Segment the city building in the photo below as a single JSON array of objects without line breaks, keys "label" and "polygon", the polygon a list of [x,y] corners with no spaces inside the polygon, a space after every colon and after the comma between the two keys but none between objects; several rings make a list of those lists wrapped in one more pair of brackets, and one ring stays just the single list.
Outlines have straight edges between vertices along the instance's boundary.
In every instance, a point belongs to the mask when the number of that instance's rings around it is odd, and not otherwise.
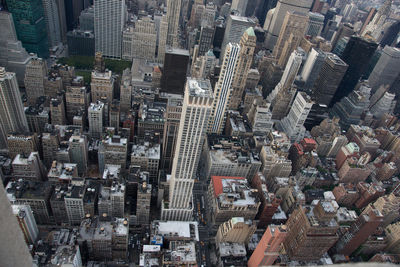
[{"label": "city building", "polygon": [[125,22],[126,8],[125,4],[125,0],[114,0],[110,1],[106,0],[95,0],[94,3],[94,24],[95,46],[95,51],[100,52],[107,57],[120,59],[122,54],[122,33]]},{"label": "city building", "polygon": [[[189,60],[189,51],[183,49],[175,48],[167,46],[165,53],[164,65],[163,65],[161,81],[161,91],[164,92],[178,94],[183,94],[186,80]],[[178,2],[176,1],[170,0],[173,2]]]},{"label": "city building", "polygon": [[88,97],[89,95],[85,86],[67,86],[66,88],[65,97],[66,115],[68,122],[72,122],[74,117],[75,116],[81,112],[85,114],[88,106]]},{"label": "city building", "polygon": [[16,155],[12,163],[13,173],[13,179],[23,179],[29,181],[42,181],[46,180],[46,173],[45,168],[39,156],[39,152],[32,152],[28,155],[20,154]]},{"label": "city building", "polygon": [[[280,150],[276,150],[270,146],[263,146],[260,153],[260,158],[262,165],[261,169],[264,176],[266,177],[267,181],[275,177],[289,177],[292,170],[292,162],[284,155],[280,154]],[[279,146],[276,147],[279,149]]]},{"label": "city building", "polygon": [[279,226],[273,225],[269,225],[263,235],[256,248],[249,259],[247,266],[250,267],[265,266],[272,265],[279,256],[282,248],[282,244],[287,236],[286,225]]},{"label": "city building", "polygon": [[13,214],[15,215],[18,221],[18,223],[21,229],[24,236],[25,242],[30,245],[36,244],[35,243],[39,235],[39,231],[34,217],[31,209],[29,205],[11,205]]},{"label": "city building", "polygon": [[[205,133],[207,128],[212,105],[213,101],[212,90],[209,80],[196,79],[188,78],[186,84],[185,92],[182,110],[182,118],[180,122],[173,163],[171,177],[169,183],[169,201],[162,204],[161,218],[166,219],[184,220],[189,220],[192,215],[193,206],[192,202],[192,192],[195,176],[199,161]],[[188,131],[192,134],[187,135]]]},{"label": "city building", "polygon": [[8,10],[13,16],[15,28],[18,40],[22,42],[23,47],[30,53],[35,53],[40,57],[47,58],[49,54],[48,36],[44,12],[43,1],[37,0],[23,0],[22,2],[17,0],[6,0]]},{"label": "city building", "polygon": [[246,248],[244,244],[238,243],[219,243],[217,249],[216,254],[218,261],[218,265],[221,266],[245,266],[247,261],[246,252]]},{"label": "city building", "polygon": [[182,1],[180,0],[168,0],[167,3],[167,35],[166,42],[165,44],[169,46],[178,47],[179,45],[179,25],[181,9]]},{"label": "city building", "polygon": [[2,126],[0,129],[0,147],[4,149],[7,145],[7,141],[6,138],[7,134],[15,132],[25,132],[29,131],[28,126],[27,120],[23,109],[23,105],[15,73],[7,72],[4,67],[0,67],[0,91],[1,95],[0,100],[0,122]]},{"label": "city building", "polygon": [[252,235],[254,234],[257,227],[251,220],[245,221],[243,217],[233,217],[220,225],[217,232],[216,238],[216,243],[243,243],[248,244],[249,241]]},{"label": "city building", "polygon": [[54,125],[66,125],[66,115],[64,101],[64,96],[62,95],[58,95],[60,96],[56,98],[52,98],[50,101],[50,105],[51,123]]},{"label": "city building", "polygon": [[35,152],[39,150],[39,146],[38,148],[39,142],[38,137],[36,133],[31,134],[25,133],[27,134],[9,134],[7,137],[7,145],[9,152],[9,157],[13,159],[14,159],[15,156],[19,154],[24,155],[30,155],[31,152]]},{"label": "city building", "polygon": [[[151,200],[152,186],[149,182],[148,176],[147,179],[144,179],[140,181],[138,185],[137,198],[137,206],[136,210],[137,222],[138,225],[148,225],[150,222],[150,210]],[[142,177],[146,178],[146,175]]]},{"label": "city building", "polygon": [[392,192],[391,194],[382,196],[378,198],[375,202],[370,204],[365,208],[363,212],[365,213],[372,209],[376,209],[377,210],[384,216],[383,221],[381,224],[382,227],[386,227],[390,224],[394,222],[399,219],[399,215],[400,216],[398,212],[400,204],[399,197],[395,196]]},{"label": "city building", "polygon": [[145,171],[149,173],[150,183],[157,181],[158,177],[158,171],[160,163],[161,153],[160,144],[156,144],[148,142],[144,142],[143,144],[136,144],[132,146],[131,162],[131,166],[140,166],[141,171]]},{"label": "city building", "polygon": [[105,103],[111,103],[113,98],[114,90],[114,78],[112,77],[112,73],[111,71],[101,72],[94,70],[91,75],[91,96],[92,102],[101,101]]},{"label": "city building", "polygon": [[311,36],[320,36],[324,25],[325,16],[320,13],[310,12],[308,14],[309,21],[308,24],[308,28],[306,32],[306,35]]},{"label": "city building", "polygon": [[225,124],[226,116],[226,112],[230,104],[232,93],[232,83],[235,75],[240,52],[240,45],[233,43],[229,43],[226,47],[224,56],[222,64],[223,68],[222,68],[220,73],[219,78],[215,86],[214,93],[214,103],[212,109],[212,113],[210,117],[208,132],[211,133],[221,134],[224,128]]},{"label": "city building", "polygon": [[67,36],[67,39],[68,51],[70,55],[91,56],[95,55],[95,37],[93,33],[93,32],[78,30],[80,29],[74,29],[73,31],[69,31],[66,36]]},{"label": "city building", "polygon": [[99,101],[95,102],[97,103],[91,103],[88,109],[89,130],[90,136],[93,138],[97,138],[97,139],[101,138],[102,134],[103,134],[104,116],[105,116],[104,112],[104,103]]},{"label": "city building", "polygon": [[131,71],[127,68],[123,72],[121,80],[120,91],[120,112],[126,113],[126,114],[131,110],[132,96]]},{"label": "city building", "polygon": [[333,201],[320,200],[314,205],[305,207],[299,206],[290,216],[286,224],[287,228],[287,235],[284,241],[284,247],[290,260],[300,260],[305,261],[318,260],[335,244],[338,239],[337,231],[339,226],[334,218],[336,216],[337,204]]},{"label": "city building", "polygon": [[270,110],[270,104],[263,101],[261,104],[257,104],[257,100],[254,100],[254,101],[248,113],[247,114],[248,119],[251,124],[253,133],[256,135],[262,135],[267,134],[273,130],[272,114]]},{"label": "city building", "polygon": [[76,163],[78,167],[78,171],[79,175],[81,175],[85,173],[88,165],[88,144],[87,137],[83,135],[74,135],[70,137],[69,142],[68,152],[69,158],[72,163]]},{"label": "city building", "polygon": [[258,196],[253,189],[249,188],[248,181],[243,177],[213,176],[212,175],[208,191],[208,198],[212,223],[218,225],[234,217],[242,217],[246,220],[253,220],[257,214],[260,203]]},{"label": "city building", "polygon": [[34,105],[36,102],[37,98],[44,95],[44,78],[47,74],[47,66],[46,62],[41,58],[34,57],[30,61],[26,66],[24,82],[28,101],[29,104]]},{"label": "city building", "polygon": [[238,43],[244,32],[250,27],[254,27],[255,25],[255,21],[250,18],[246,17],[233,15],[230,15],[227,17],[225,30],[223,40],[221,47],[221,55],[225,55],[225,50],[229,43]]},{"label": "city building", "polygon": [[122,138],[118,135],[114,135],[112,136],[108,136],[103,139],[99,145],[98,159],[99,163],[99,169],[100,173],[103,173],[105,165],[109,164],[110,165],[119,165],[122,169],[126,169],[127,155],[128,147],[128,143],[127,138]]}]

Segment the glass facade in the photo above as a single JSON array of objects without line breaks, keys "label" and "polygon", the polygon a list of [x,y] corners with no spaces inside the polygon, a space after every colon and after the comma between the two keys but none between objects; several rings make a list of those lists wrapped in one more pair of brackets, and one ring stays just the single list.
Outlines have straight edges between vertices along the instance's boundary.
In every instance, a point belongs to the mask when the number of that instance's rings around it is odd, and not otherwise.
[{"label": "glass facade", "polygon": [[46,58],[49,56],[49,51],[46,27],[42,2],[41,0],[7,0],[7,6],[10,13],[12,13],[17,34],[18,39],[22,42],[23,47],[30,53],[36,53],[39,57]]}]

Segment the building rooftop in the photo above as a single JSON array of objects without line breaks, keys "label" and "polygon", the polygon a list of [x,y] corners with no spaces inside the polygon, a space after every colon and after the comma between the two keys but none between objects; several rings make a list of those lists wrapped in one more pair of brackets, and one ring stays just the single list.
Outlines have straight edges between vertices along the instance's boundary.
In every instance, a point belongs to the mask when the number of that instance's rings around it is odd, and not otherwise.
[{"label": "building rooftop", "polygon": [[117,179],[119,178],[121,169],[121,166],[119,165],[106,164],[104,170],[103,175],[103,179],[113,179],[111,180]]},{"label": "building rooftop", "polygon": [[89,111],[99,111],[103,109],[104,107],[104,103],[100,102],[102,101],[98,101],[95,103],[91,103],[89,107]]},{"label": "building rooftop", "polygon": [[132,146],[132,152],[131,156],[133,157],[137,157],[153,159],[158,160],[160,159],[160,144],[155,144],[148,142],[143,142],[145,143],[141,145],[137,144]]},{"label": "building rooftop", "polygon": [[224,243],[219,243],[219,253],[221,257],[245,257],[247,253],[246,249],[244,244],[238,243],[226,243],[222,242]]},{"label": "building rooftop", "polygon": [[212,176],[211,178],[213,183],[214,193],[215,197],[218,198],[218,202],[222,205],[227,205],[231,204],[235,206],[243,206],[256,205],[258,202],[257,195],[254,193],[258,191],[256,189],[252,189],[248,186],[248,182],[246,178],[240,177],[213,176]]},{"label": "building rooftop", "polygon": [[213,90],[210,81],[207,79],[200,79],[188,77],[186,82],[190,96],[199,97],[212,97],[213,95]]},{"label": "building rooftop", "polygon": [[154,221],[151,226],[152,234],[155,235],[159,235],[163,236],[168,239],[168,237],[175,238],[173,239],[181,238],[190,240],[199,241],[198,223],[194,221],[192,222],[170,221]]},{"label": "building rooftop", "polygon": [[78,177],[77,170],[77,164],[73,163],[63,163],[55,161],[53,161],[53,162],[50,169],[48,173],[48,179],[53,178],[61,180],[72,180],[72,178]]},{"label": "building rooftop", "polygon": [[169,250],[165,251],[164,254],[164,262],[170,262],[177,265],[186,264],[190,263],[195,264],[196,262],[196,247],[195,242],[172,241],[171,241],[170,243]]},{"label": "building rooftop", "polygon": [[35,158],[36,156],[38,159],[39,155],[38,152],[31,152],[27,157],[23,155],[19,154],[17,154],[12,163],[12,165],[29,165],[31,161],[33,161]]},{"label": "building rooftop", "polygon": [[12,203],[19,199],[37,199],[42,200],[47,198],[51,192],[52,186],[47,182],[40,182],[26,181],[22,179],[17,180],[19,181],[11,181],[7,184],[6,191],[8,199]]}]

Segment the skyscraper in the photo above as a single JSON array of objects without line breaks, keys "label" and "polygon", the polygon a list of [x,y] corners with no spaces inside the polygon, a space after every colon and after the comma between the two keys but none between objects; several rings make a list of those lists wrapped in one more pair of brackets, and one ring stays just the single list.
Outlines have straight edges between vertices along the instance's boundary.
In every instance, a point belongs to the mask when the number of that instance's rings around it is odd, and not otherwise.
[{"label": "skyscraper", "polygon": [[320,36],[321,32],[324,25],[324,21],[325,17],[321,14],[319,13],[309,12],[308,14],[309,20],[308,29],[307,27],[306,35],[313,36]]},{"label": "skyscraper", "polygon": [[279,36],[284,19],[287,11],[300,12],[306,14],[310,9],[312,5],[313,1],[311,0],[279,0],[275,8],[268,11],[267,18],[264,24],[264,29],[266,32],[265,45],[267,49],[272,50],[276,43]]},{"label": "skyscraper", "polygon": [[6,147],[6,140],[4,139],[7,134],[13,132],[24,132],[29,131],[28,126],[27,120],[25,115],[21,97],[15,73],[7,72],[4,67],[0,67],[0,123],[2,126],[0,130],[5,132],[0,133],[0,147],[2,148]]},{"label": "skyscraper", "polygon": [[78,136],[80,135],[74,135],[70,137],[69,142],[69,157],[71,162],[77,164],[79,176],[86,172],[86,170],[88,163],[88,148],[87,137],[84,135]]},{"label": "skyscraper", "polygon": [[24,81],[28,103],[32,105],[36,103],[37,98],[44,95],[44,78],[47,74],[47,66],[46,62],[41,58],[33,57],[26,67],[26,68]]},{"label": "skyscraper", "polygon": [[380,86],[387,86],[391,87],[400,73],[400,49],[394,47],[386,46],[385,47],[382,54],[374,68],[368,79],[369,84],[371,87],[373,93],[378,90]]},{"label": "skyscraper", "polygon": [[182,0],[168,0],[167,3],[167,17],[168,29],[167,34],[166,45],[172,46],[174,47],[178,47],[179,45],[178,40],[179,42],[179,25],[180,13],[182,2]]},{"label": "skyscraper", "polygon": [[230,102],[230,109],[236,109],[239,107],[246,84],[247,77],[252,63],[254,51],[256,46],[256,38],[253,27],[249,27],[244,33],[239,43],[240,49],[235,75],[232,84],[232,96]]},{"label": "skyscraper", "polygon": [[89,130],[90,136],[93,138],[101,138],[103,132],[104,114],[104,105],[105,104],[100,101],[95,102],[97,103],[91,103],[88,109]]},{"label": "skyscraper", "polygon": [[312,48],[308,55],[307,59],[305,62],[300,75],[301,79],[304,83],[304,84],[303,88],[306,90],[312,88],[317,78],[326,57],[326,53],[325,52],[318,49]]},{"label": "skyscraper", "polygon": [[209,117],[213,103],[212,89],[209,80],[188,78],[186,84],[182,110],[182,114],[180,122],[172,168],[170,183],[169,202],[162,205],[161,218],[164,220],[190,220],[193,211],[192,194],[192,190],[204,139],[209,120]]},{"label": "skyscraper", "polygon": [[218,80],[215,86],[214,93],[214,103],[210,119],[210,123],[209,127],[208,132],[213,133],[217,133],[221,134],[224,128],[225,121],[226,117],[226,112],[228,107],[230,103],[230,99],[232,94],[232,84],[233,80],[236,70],[238,59],[240,51],[240,46],[236,44],[229,43],[226,47],[221,70]]},{"label": "skyscraper", "polygon": [[22,42],[22,44],[27,51],[31,53],[36,53],[40,57],[47,58],[49,54],[46,24],[44,16],[43,4],[41,0],[7,0],[7,5],[9,12],[13,14],[13,17],[18,39]]},{"label": "skyscraper", "polygon": [[[46,23],[46,27],[48,35],[49,46],[55,46],[62,42],[62,35],[60,19],[59,14],[59,6],[57,5],[64,5],[63,1],[57,2],[59,1],[46,0],[42,0],[44,12],[44,16]],[[62,10],[65,12],[64,8],[65,7],[61,6]]]},{"label": "skyscraper", "polygon": [[319,104],[323,104],[329,106],[332,99],[348,67],[346,63],[333,53],[326,53],[325,61],[323,63],[315,82],[313,87],[311,97]]},{"label": "skyscraper", "polygon": [[122,32],[125,22],[125,15],[126,11],[125,0],[94,0],[94,13],[95,19],[94,23],[95,37],[95,52],[101,52],[104,56],[112,58],[121,58],[122,53]]},{"label": "skyscraper", "polygon": [[392,1],[390,0],[386,0],[384,4],[380,7],[378,11],[375,15],[372,20],[365,28],[364,32],[360,33],[364,36],[367,35],[375,36],[374,37],[382,30],[382,28],[390,14]]},{"label": "skyscraper", "polygon": [[373,55],[377,47],[377,43],[372,40],[356,36],[352,36],[347,44],[342,56],[343,61],[349,66],[332,100],[331,105],[337,102],[342,98],[350,93],[358,83],[359,79],[366,69],[369,61]]},{"label": "skyscraper", "polygon": [[187,50],[177,48],[167,47],[165,52],[165,56],[162,74],[161,81],[161,89],[163,92],[172,93],[183,94],[184,90],[185,83],[189,60],[189,51]]}]

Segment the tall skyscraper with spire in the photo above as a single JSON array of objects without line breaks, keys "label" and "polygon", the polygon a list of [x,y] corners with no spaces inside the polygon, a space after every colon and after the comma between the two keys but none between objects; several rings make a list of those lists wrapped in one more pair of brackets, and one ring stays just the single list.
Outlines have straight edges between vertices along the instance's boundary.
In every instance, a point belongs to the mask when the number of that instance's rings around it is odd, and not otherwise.
[{"label": "tall skyscraper with spire", "polygon": [[173,220],[186,221],[191,219],[193,210],[192,195],[192,191],[205,135],[209,121],[209,117],[213,103],[213,97],[212,88],[209,80],[203,79],[195,79],[188,77],[185,87],[185,91],[181,116],[172,168],[169,190],[169,201],[163,203],[162,207],[161,216],[161,220]]},{"label": "tall skyscraper with spire", "polygon": [[178,47],[179,35],[179,25],[180,13],[182,2],[182,0],[168,0],[167,3],[167,16],[168,26],[167,39],[166,44],[169,46]]},{"label": "tall skyscraper with spire", "polygon": [[238,57],[239,59],[240,48],[239,44],[233,43],[229,43],[226,47],[222,65],[218,81],[215,86],[214,95],[214,103],[212,113],[210,119],[210,123],[209,127],[208,132],[212,133],[221,134],[224,128],[225,121],[227,108],[229,107],[232,93],[232,84],[235,74],[237,67]]},{"label": "tall skyscraper with spire", "polygon": [[6,140],[5,138],[8,133],[15,132],[24,132],[29,131],[27,120],[25,115],[20,93],[15,73],[10,72],[6,72],[5,67],[0,67],[0,123],[2,126],[0,129],[0,148],[4,148],[6,145]]},{"label": "tall skyscraper with spire", "polygon": [[233,80],[232,87],[233,88],[231,101],[230,102],[230,109],[236,109],[239,107],[246,84],[247,76],[251,66],[254,52],[256,45],[256,38],[253,27],[249,27],[243,34],[239,44],[240,48],[239,56],[236,68],[236,72]]}]

